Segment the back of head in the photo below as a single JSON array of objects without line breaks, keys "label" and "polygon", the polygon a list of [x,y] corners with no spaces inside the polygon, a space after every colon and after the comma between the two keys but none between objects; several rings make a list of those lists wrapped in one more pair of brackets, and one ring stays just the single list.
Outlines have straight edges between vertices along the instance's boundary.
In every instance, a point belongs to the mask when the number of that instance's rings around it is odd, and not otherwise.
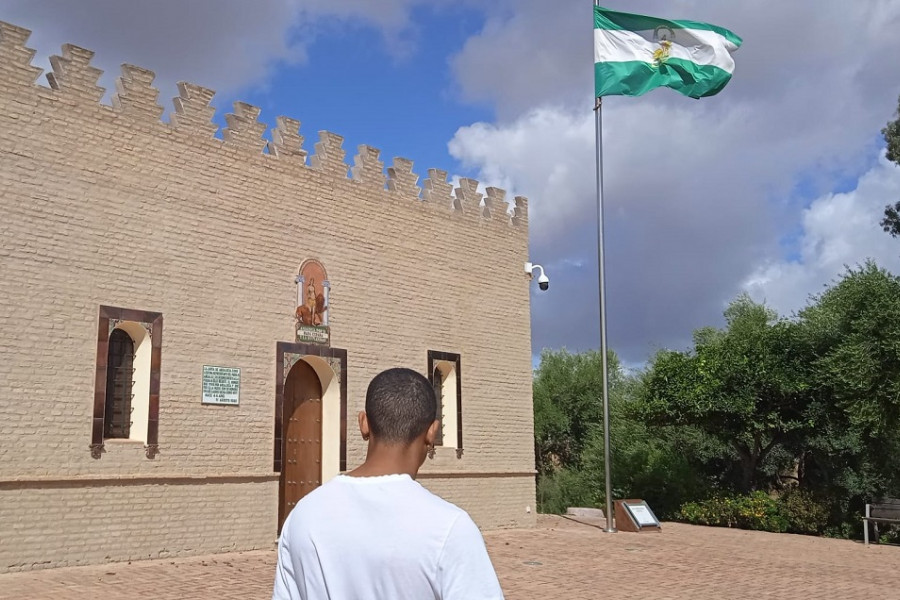
[{"label": "back of head", "polygon": [[436,418],[436,398],[432,386],[423,375],[407,368],[392,368],[378,374],[370,383],[367,390],[365,411],[373,438],[379,442],[409,444],[425,433]]}]

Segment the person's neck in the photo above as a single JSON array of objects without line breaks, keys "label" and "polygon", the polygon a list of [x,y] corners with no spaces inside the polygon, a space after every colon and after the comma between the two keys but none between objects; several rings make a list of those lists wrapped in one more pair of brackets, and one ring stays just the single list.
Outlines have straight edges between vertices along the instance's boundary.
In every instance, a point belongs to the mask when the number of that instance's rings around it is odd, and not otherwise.
[{"label": "person's neck", "polygon": [[413,451],[413,447],[399,444],[379,444],[370,442],[366,459],[362,465],[346,474],[355,477],[369,477],[400,474],[406,474],[415,479],[421,464],[420,456]]}]

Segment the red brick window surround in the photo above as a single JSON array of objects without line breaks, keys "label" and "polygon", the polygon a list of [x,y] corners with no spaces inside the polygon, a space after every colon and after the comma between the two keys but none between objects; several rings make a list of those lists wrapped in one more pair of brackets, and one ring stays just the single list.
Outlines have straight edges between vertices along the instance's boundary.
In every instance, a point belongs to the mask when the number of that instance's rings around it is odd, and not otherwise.
[{"label": "red brick window surround", "polygon": [[[90,451],[93,457],[99,459],[105,451],[105,440],[118,437],[128,437],[128,433],[145,441],[146,456],[153,459],[159,451],[158,441],[160,375],[163,317],[161,313],[100,305],[99,311],[93,411]],[[143,343],[149,342],[149,375],[142,385],[135,385],[133,392],[121,359],[121,332],[134,337],[129,331],[139,331],[145,338]],[[132,403],[143,402],[146,407],[146,431],[135,431],[130,425],[130,415],[122,412],[131,413]],[[110,359],[110,342],[115,334],[113,347],[114,356]],[[147,398],[134,398],[135,393],[146,394]]]}]

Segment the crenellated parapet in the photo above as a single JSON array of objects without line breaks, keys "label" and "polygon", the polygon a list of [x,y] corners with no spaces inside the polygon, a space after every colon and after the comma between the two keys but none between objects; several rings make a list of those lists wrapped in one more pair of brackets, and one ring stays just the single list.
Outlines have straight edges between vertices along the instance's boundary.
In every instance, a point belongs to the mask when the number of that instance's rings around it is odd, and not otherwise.
[{"label": "crenellated parapet", "polygon": [[99,103],[105,92],[97,83],[103,71],[89,64],[95,52],[66,43],[62,48],[63,52],[61,56],[55,55],[50,57],[52,72],[46,75],[51,88],[61,92],[64,97],[89,101]]},{"label": "crenellated parapet", "polygon": [[509,204],[505,201],[506,191],[499,188],[493,187],[486,187],[486,196],[483,201],[482,216],[486,218],[500,218],[504,217],[509,218]]},{"label": "crenellated parapet", "polygon": [[424,181],[423,197],[426,202],[431,202],[437,205],[457,210],[456,205],[456,200],[453,195],[453,186],[447,182],[447,172],[439,169],[429,169],[428,172],[429,177]]},{"label": "crenellated parapet", "polygon": [[34,84],[43,70],[31,64],[36,51],[25,46],[31,34],[29,30],[0,21],[0,73],[5,81],[10,83],[27,84]]},{"label": "crenellated parapet", "polygon": [[120,112],[137,119],[142,117],[154,120],[161,119],[164,109],[158,102],[159,91],[152,84],[156,76],[152,71],[124,63],[122,67],[122,74],[116,81],[117,92],[112,97],[112,104]]},{"label": "crenellated parapet", "polygon": [[[116,119],[116,115],[127,117],[130,123],[141,123],[166,128],[174,134],[166,138],[173,144],[184,143],[185,138],[236,150],[250,159],[257,157],[276,169],[309,169],[337,180],[351,180],[353,184],[384,193],[386,201],[392,198],[418,202],[437,212],[445,211],[456,219],[486,221],[509,227],[527,227],[527,202],[524,197],[516,197],[511,205],[506,199],[506,192],[496,187],[482,188],[477,180],[461,177],[455,190],[444,170],[430,168],[421,184],[410,159],[397,157],[386,170],[378,149],[360,144],[351,166],[346,163],[343,136],[322,130],[310,156],[305,148],[299,120],[280,115],[266,139],[267,125],[259,120],[261,108],[242,102],[234,102],[233,111],[225,115],[226,126],[218,140],[219,127],[214,121],[216,109],[212,104],[215,90],[187,82],[179,82],[167,124],[162,120],[165,110],[159,102],[159,91],[153,84],[156,76],[152,70],[124,63],[111,98],[111,109],[96,112],[101,118]],[[93,51],[69,44],[63,45],[61,54],[50,58],[52,70],[46,74],[50,90],[35,83],[43,70],[31,64],[36,52],[25,45],[31,34],[29,30],[0,21],[0,94],[21,94],[27,89],[62,100],[65,106],[100,106],[106,90],[97,83],[103,71],[91,65]]]},{"label": "crenellated parapet", "polygon": [[326,172],[346,176],[348,171],[347,165],[344,161],[345,156],[345,152],[343,148],[343,137],[337,134],[325,131],[319,131],[319,140],[314,146],[315,152],[310,161],[313,168]]},{"label": "crenellated parapet", "polygon": [[214,136],[218,128],[213,121],[215,110],[210,104],[215,92],[210,89],[184,82],[178,82],[179,95],[173,99],[175,111],[171,116],[171,122],[176,129],[186,132],[192,132],[199,136]]},{"label": "crenellated parapet", "polygon": [[354,158],[354,165],[351,169],[351,175],[354,180],[366,185],[373,186],[383,189],[385,185],[384,167],[383,163],[379,158],[380,154],[380,150],[367,145],[360,145],[358,148],[358,153]]},{"label": "crenellated parapet", "polygon": [[269,154],[279,157],[280,159],[297,161],[302,164],[306,163],[307,152],[302,147],[304,139],[299,133],[300,125],[300,121],[283,116],[277,117],[277,126],[272,129],[272,141],[269,142]]},{"label": "crenellated parapet", "polygon": [[513,208],[512,219],[512,223],[517,226],[527,224],[528,206],[528,199],[523,196],[517,196],[515,199],[515,204]]},{"label": "crenellated parapet", "polygon": [[227,126],[223,131],[224,140],[249,152],[261,153],[267,142],[263,137],[267,124],[259,122],[260,108],[243,102],[234,102],[234,112],[225,115]]},{"label": "crenellated parapet", "polygon": [[387,169],[388,175],[387,187],[390,191],[404,196],[413,197],[418,197],[420,193],[418,182],[419,176],[412,172],[413,166],[413,161],[405,158],[395,157],[392,166]]},{"label": "crenellated parapet", "polygon": [[483,196],[478,190],[479,182],[476,180],[468,178],[460,178],[458,187],[454,189],[455,197],[454,208],[463,212],[463,214],[473,214],[480,209]]}]

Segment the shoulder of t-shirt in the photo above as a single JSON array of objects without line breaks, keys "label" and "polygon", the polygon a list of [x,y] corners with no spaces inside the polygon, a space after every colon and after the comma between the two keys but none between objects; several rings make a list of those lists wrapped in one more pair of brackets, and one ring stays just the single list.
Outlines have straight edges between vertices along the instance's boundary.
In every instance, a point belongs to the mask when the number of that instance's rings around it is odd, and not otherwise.
[{"label": "shoulder of t-shirt", "polygon": [[458,512],[453,520],[451,527],[454,533],[458,534],[463,533],[463,534],[476,533],[480,536],[480,529],[468,513],[463,509],[456,507]]},{"label": "shoulder of t-shirt", "polygon": [[[405,487],[410,495],[418,496],[420,501],[429,505],[433,511],[442,514],[447,521],[454,521],[461,515],[465,515],[468,519],[468,514],[463,509],[435,494],[415,480],[409,478],[398,480],[394,483]],[[312,491],[299,501],[293,512],[303,513],[313,507],[329,506],[334,495],[341,495],[345,485],[353,485],[359,483],[346,476],[338,476]]]},{"label": "shoulder of t-shirt", "polygon": [[315,507],[324,503],[326,506],[329,502],[328,497],[333,493],[331,490],[333,482],[329,481],[313,490],[299,500],[294,508],[289,514],[285,522],[285,528],[289,522],[297,520],[299,518],[303,518],[310,509],[317,510]]},{"label": "shoulder of t-shirt", "polygon": [[443,539],[440,555],[443,556],[447,544],[452,543],[456,545],[461,544],[465,546],[478,540],[483,545],[480,529],[466,510],[426,490],[424,491],[435,499],[434,508],[435,516],[431,521],[436,530],[441,532]]},{"label": "shoulder of t-shirt", "polygon": [[439,556],[439,563],[449,559],[451,562],[455,561],[461,553],[467,555],[476,548],[484,549],[484,543],[480,530],[467,512],[461,509],[458,514],[449,523]]},{"label": "shoulder of t-shirt", "polygon": [[418,488],[418,493],[422,495],[423,499],[426,499],[432,503],[434,509],[442,512],[446,514],[448,519],[454,521],[461,515],[468,517],[468,513],[463,509],[432,492],[416,481],[412,481],[411,484]]},{"label": "shoulder of t-shirt", "polygon": [[330,494],[334,493],[334,489],[336,485],[336,478],[321,485],[310,492],[298,501],[297,507],[300,507],[312,504],[316,504],[321,501],[327,502],[327,498]]}]

